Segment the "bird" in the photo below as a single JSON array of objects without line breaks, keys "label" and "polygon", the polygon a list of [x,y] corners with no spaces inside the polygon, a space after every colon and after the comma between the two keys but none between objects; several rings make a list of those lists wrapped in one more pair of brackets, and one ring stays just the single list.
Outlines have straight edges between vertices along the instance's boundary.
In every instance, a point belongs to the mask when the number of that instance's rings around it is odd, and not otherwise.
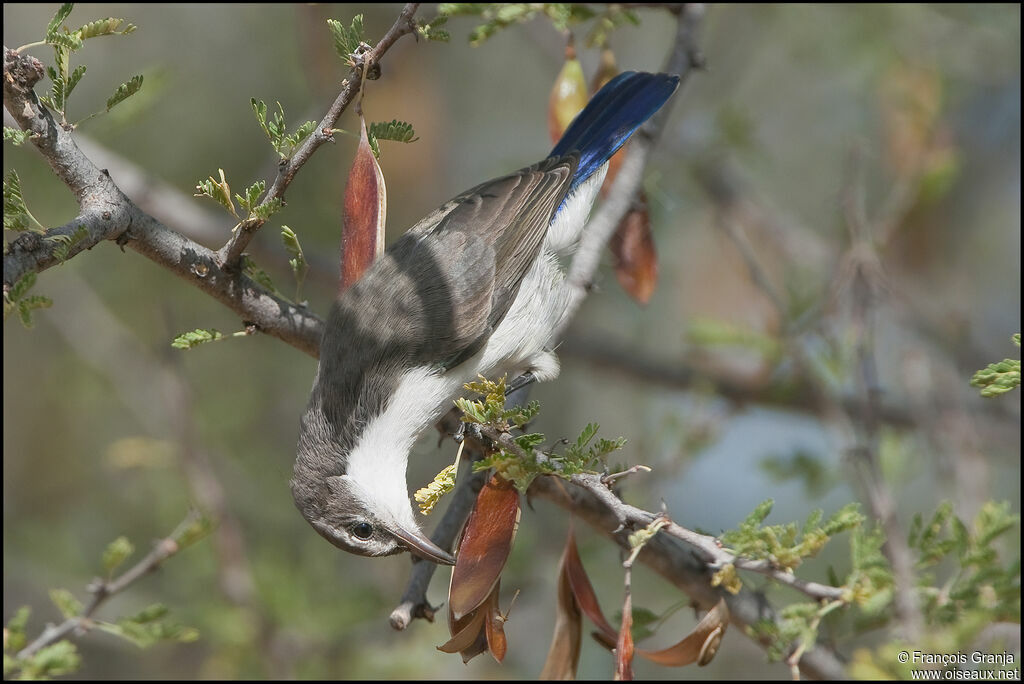
[{"label": "bird", "polygon": [[560,372],[551,337],[566,314],[571,295],[558,257],[573,253],[606,173],[610,157],[675,93],[678,75],[630,71],[619,74],[598,91],[574,119],[546,158],[532,165],[478,185],[449,200],[412,226],[333,302],[321,340],[319,362],[307,408],[302,416],[291,488],[296,507],[315,530],[336,547],[361,556],[376,557],[407,551],[435,563],[454,565],[452,553],[435,545],[419,528],[405,481],[409,454],[418,436],[450,408],[465,384],[481,376],[552,380]]}]

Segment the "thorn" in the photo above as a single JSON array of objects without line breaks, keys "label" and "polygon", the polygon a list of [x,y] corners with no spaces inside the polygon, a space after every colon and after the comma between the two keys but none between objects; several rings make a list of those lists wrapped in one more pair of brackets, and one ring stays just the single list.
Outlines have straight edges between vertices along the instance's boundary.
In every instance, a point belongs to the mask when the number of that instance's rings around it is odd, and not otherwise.
[{"label": "thorn", "polygon": [[601,476],[600,481],[604,484],[610,487],[614,481],[623,477],[639,472],[651,472],[653,469],[645,465],[636,465],[626,470]]}]

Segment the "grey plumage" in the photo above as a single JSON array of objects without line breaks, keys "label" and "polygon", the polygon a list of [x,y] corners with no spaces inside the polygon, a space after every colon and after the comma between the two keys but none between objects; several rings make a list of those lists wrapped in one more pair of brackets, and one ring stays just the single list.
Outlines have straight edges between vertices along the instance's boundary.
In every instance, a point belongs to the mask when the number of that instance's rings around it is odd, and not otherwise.
[{"label": "grey plumage", "polygon": [[567,194],[578,157],[572,154],[548,159],[504,177],[484,183],[447,202],[406,232],[357,282],[339,296],[332,307],[321,344],[320,362],[307,410],[303,417],[292,486],[296,506],[325,538],[350,551],[378,556],[404,549],[383,542],[371,550],[352,548],[333,532],[370,514],[358,505],[357,493],[346,490],[347,459],[365,425],[384,410],[405,370],[430,365],[442,372],[455,367],[478,352],[509,311],[524,277],[537,258],[554,213]]}]

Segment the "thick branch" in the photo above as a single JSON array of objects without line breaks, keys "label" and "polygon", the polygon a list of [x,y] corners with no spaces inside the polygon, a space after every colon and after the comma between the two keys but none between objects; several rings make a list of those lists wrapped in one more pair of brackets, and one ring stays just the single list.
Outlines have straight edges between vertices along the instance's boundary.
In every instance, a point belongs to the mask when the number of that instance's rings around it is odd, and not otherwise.
[{"label": "thick branch", "polygon": [[[705,367],[680,359],[648,357],[638,354],[636,350],[606,339],[570,335],[559,347],[559,354],[564,357],[576,358],[612,372],[622,373],[648,383],[675,389],[689,389],[695,386],[711,387],[713,393],[740,407],[754,404],[794,411],[800,411],[827,417],[827,413],[818,398],[820,393],[811,382],[795,373],[791,377],[765,379],[757,377],[746,380],[716,367]],[[893,403],[879,403],[875,408],[878,419],[892,426],[906,428],[915,426],[914,416],[906,409]],[[838,400],[846,412],[853,416],[862,416],[867,409],[860,397],[848,396]]]},{"label": "thick branch", "polygon": [[[762,620],[777,620],[774,609],[762,595],[744,588],[736,596],[710,586],[712,570],[699,556],[701,552],[681,544],[670,534],[658,534],[647,543],[638,558],[685,593],[704,609],[709,609],[723,597],[729,606],[732,622],[747,634],[747,628]],[[628,531],[620,527],[623,514],[628,518],[631,514],[620,508],[625,505],[609,492],[609,496],[618,503],[609,506],[608,496],[599,495],[589,486],[581,487],[574,481],[567,487],[559,477],[539,477],[531,486],[529,494],[551,501],[584,520],[625,550],[629,551]],[[818,647],[803,655],[800,661],[800,669],[806,676],[821,679],[842,679],[846,677],[843,664],[834,653],[824,648]],[[644,511],[645,525],[656,516]],[[607,490],[596,475],[597,486]]]},{"label": "thick branch", "polygon": [[[78,147],[70,132],[56,123],[48,110],[41,106],[33,90],[44,71],[40,61],[4,47],[4,102],[7,110],[21,128],[32,133],[31,139],[58,177],[70,188],[80,206],[80,214],[73,221],[42,234],[25,233],[12,242],[4,257],[4,286],[5,292],[28,273],[39,272],[60,263],[54,252],[62,242],[45,238],[73,235],[85,227],[85,237],[75,241],[65,258],[69,258],[106,240],[116,240],[121,247],[128,246],[180,276],[235,311],[245,321],[316,358],[323,327],[321,318],[265,290],[236,269],[238,258],[261,223],[240,226],[228,244],[217,253],[187,238],[147,214],[126,197],[107,171],[99,169]],[[300,168],[321,145],[331,139],[330,130],[358,91],[360,69],[356,69],[318,128],[283,166],[264,202],[281,198]],[[395,23],[378,44],[361,55],[362,63],[377,64],[383,55],[399,38],[416,30],[412,19],[419,3],[410,3],[404,7]]]}]

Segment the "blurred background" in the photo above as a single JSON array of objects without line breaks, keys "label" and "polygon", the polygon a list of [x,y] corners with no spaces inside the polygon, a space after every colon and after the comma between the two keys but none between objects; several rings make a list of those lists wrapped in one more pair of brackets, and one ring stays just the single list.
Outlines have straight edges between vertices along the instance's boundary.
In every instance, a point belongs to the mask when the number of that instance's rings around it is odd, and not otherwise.
[{"label": "blurred background", "polygon": [[[602,435],[629,439],[618,461],[653,466],[654,474],[629,478],[624,498],[650,510],[664,502],[679,524],[716,534],[734,527],[763,499],[776,500],[769,522],[803,520],[814,507],[830,513],[863,494],[849,457],[857,420],[843,409],[858,398],[857,353],[867,342],[878,368],[880,461],[904,523],[948,498],[965,519],[991,498],[1020,509],[1020,392],[985,400],[967,383],[976,369],[1019,352],[1009,339],[1020,327],[1020,6],[976,5],[707,6],[699,39],[709,67],[686,82],[644,177],[659,263],[658,286],[646,307],[629,299],[607,262],[561,348],[562,377],[532,390],[542,409],[535,428],[553,439],[576,436],[587,422],[600,422]],[[314,534],[295,509],[288,486],[298,430],[315,369],[314,359],[270,337],[246,337],[179,352],[169,341],[194,327],[238,331],[242,323],[220,304],[136,254],[103,244],[41,275],[34,291],[55,301],[30,330],[9,319],[4,334],[4,621],[21,605],[31,605],[30,637],[59,617],[46,592],[63,586],[84,600],[106,544],[123,534],[143,553],[197,503],[221,521],[216,532],[105,605],[99,617],[126,615],[158,600],[202,635],[194,644],[158,644],[147,651],[97,631],[80,638],[81,678],[417,677],[534,678],[541,669],[553,627],[557,569],[569,516],[543,500],[525,509],[504,582],[503,604],[521,588],[508,625],[509,653],[500,667],[485,655],[467,664],[434,649],[449,638],[442,620],[397,633],[386,624],[409,575],[407,557],[368,560],[342,554]],[[132,36],[93,39],[75,56],[89,67],[70,104],[69,119],[96,112],[118,85],[139,72],[146,78],[140,94],[78,129],[86,151],[144,208],[213,249],[225,243],[234,221],[208,199],[192,197],[196,183],[223,168],[235,192],[275,173],[276,157],[251,113],[250,97],[281,103],[290,126],[322,117],[345,75],[324,20],[364,13],[367,36],[375,42],[396,18],[400,5],[95,5],[76,7],[68,24],[120,16],[140,27]],[[548,96],[563,62],[565,38],[544,18],[509,28],[476,48],[466,40],[477,19],[453,18],[449,45],[405,37],[385,55],[382,78],[369,84],[363,106],[369,120],[408,120],[421,138],[413,144],[382,143],[381,166],[388,182],[388,240],[458,191],[546,156]],[[287,193],[288,204],[262,231],[249,250],[286,295],[294,287],[278,227],[293,227],[315,267],[302,292],[312,310],[325,316],[336,280],[341,196],[357,139],[343,135],[312,157]],[[30,145],[4,147],[4,170],[18,169],[27,206],[45,226],[61,225],[77,213],[73,199]],[[641,25],[620,27],[609,40],[621,69],[659,70],[671,46],[676,24],[663,9],[638,9]],[[637,677],[789,677],[746,637],[731,630],[710,669],[663,669],[639,660]],[[608,614],[622,601],[620,552],[593,530],[576,527],[584,562]],[[13,47],[40,39],[58,5],[4,3],[4,42]],[[687,598],[643,566],[634,573],[634,604],[659,613]],[[429,433],[411,456],[410,487],[422,486],[455,455]],[[593,642],[584,642],[579,677],[610,678],[612,657]],[[828,566],[849,567],[845,536],[799,573],[824,582]],[[680,609],[646,646],[659,648],[679,640],[693,624],[693,611]],[[599,52],[585,47],[586,24],[576,41],[588,81],[596,69]],[[428,595],[437,604],[445,597],[448,571],[440,571]],[[852,294],[863,280],[874,295],[866,315]],[[750,577],[782,605],[794,596]],[[884,634],[838,645],[844,654]],[[348,111],[338,125],[358,131],[358,119]],[[51,49],[30,52],[52,64]]]}]

